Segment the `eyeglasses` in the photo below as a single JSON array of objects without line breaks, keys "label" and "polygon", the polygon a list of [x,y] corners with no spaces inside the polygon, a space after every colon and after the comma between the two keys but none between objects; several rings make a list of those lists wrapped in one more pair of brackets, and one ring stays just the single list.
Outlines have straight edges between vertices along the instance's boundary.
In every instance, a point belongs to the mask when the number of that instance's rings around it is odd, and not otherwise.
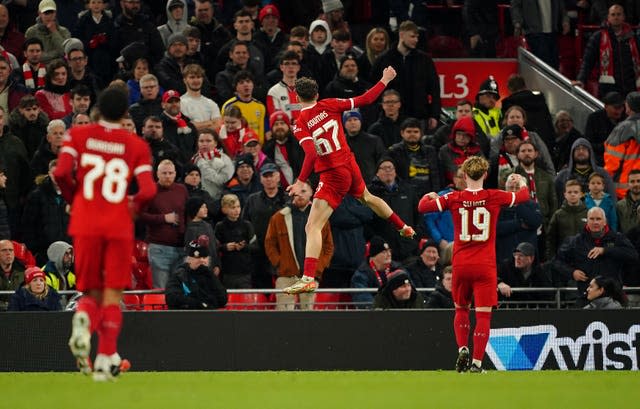
[{"label": "eyeglasses", "polygon": [[400,103],[400,101],[398,100],[391,100],[389,101],[383,101],[382,104],[387,105]]}]

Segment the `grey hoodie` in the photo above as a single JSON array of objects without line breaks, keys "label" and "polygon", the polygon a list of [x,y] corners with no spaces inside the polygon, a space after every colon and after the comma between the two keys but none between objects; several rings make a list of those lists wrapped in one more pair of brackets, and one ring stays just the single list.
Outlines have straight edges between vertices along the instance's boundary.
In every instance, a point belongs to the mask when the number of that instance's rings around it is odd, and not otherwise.
[{"label": "grey hoodie", "polygon": [[72,248],[71,245],[63,241],[56,241],[51,244],[47,250],[47,255],[48,259],[54,263],[57,270],[62,275],[66,270],[63,265],[63,259],[64,255],[68,249]]},{"label": "grey hoodie", "polygon": [[178,0],[182,2],[184,11],[181,20],[179,21],[174,20],[169,9],[169,5],[172,1],[167,1],[166,8],[167,19],[167,23],[163,25],[157,27],[158,30],[165,46],[166,47],[169,36],[174,33],[182,33],[184,29],[188,26],[188,12],[187,5],[185,0]]},{"label": "grey hoodie", "polygon": [[[605,190],[614,198],[616,197],[615,186],[611,177],[605,169],[596,165],[593,148],[590,142],[584,138],[578,138],[572,145],[569,159],[568,166],[559,172],[555,179],[555,187],[559,200],[564,197],[564,186],[567,180],[572,179],[576,179],[582,183],[583,187],[584,193],[588,192],[588,177],[591,172],[597,172],[603,176],[605,180]],[[592,170],[586,174],[581,174],[574,171],[574,162],[573,153],[578,146],[586,146],[590,153],[589,157]]]}]

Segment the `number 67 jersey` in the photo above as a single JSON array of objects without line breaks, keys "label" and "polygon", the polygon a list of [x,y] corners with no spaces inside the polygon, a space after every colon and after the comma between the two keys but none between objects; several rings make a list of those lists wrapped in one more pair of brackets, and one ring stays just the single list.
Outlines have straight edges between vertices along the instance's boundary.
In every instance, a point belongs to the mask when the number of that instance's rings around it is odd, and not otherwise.
[{"label": "number 67 jersey", "polygon": [[454,226],[454,239],[452,264],[455,270],[455,266],[477,266],[488,267],[495,274],[496,263],[495,246],[497,221],[501,208],[528,201],[529,197],[528,189],[524,188],[516,192],[510,192],[494,189],[489,189],[454,191],[433,200],[425,196],[420,202],[418,209],[421,213],[450,210]]},{"label": "number 67 jersey", "polygon": [[135,176],[138,183],[138,193],[132,198],[135,212],[155,196],[156,186],[152,178],[151,154],[148,145],[140,138],[116,124],[100,121],[100,123],[71,128],[67,133],[59,155],[54,177],[62,192],[63,197],[71,204],[71,219],[68,233],[73,236],[96,236],[127,239],[133,238],[133,224],[128,196],[131,180]]}]

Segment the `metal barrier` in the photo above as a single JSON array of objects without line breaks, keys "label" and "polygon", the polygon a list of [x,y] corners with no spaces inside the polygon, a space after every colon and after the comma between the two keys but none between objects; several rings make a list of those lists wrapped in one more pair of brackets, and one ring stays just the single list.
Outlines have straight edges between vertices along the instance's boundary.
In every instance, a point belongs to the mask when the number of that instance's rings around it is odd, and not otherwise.
[{"label": "metal barrier", "polygon": [[[574,307],[577,294],[575,287],[557,287],[547,288],[529,287],[517,288],[511,288],[512,294],[540,294],[540,297],[529,300],[517,300],[499,299],[498,308],[505,309],[523,308],[528,309],[565,309]],[[275,294],[283,292],[278,289],[227,289],[229,300],[226,310],[260,310],[269,311],[275,309]],[[319,300],[314,303],[314,310],[341,310],[370,308],[370,304],[354,302],[348,296],[355,293],[377,293],[378,289],[374,288],[320,288],[315,291]],[[164,294],[163,289],[153,289],[151,290],[133,290],[124,292],[124,307],[128,310],[151,310],[166,309],[166,305],[154,303],[146,306],[142,299],[148,294]],[[59,291],[60,294],[69,296],[69,304],[73,303],[82,293],[76,291]],[[625,287],[624,292],[629,295],[636,295],[640,299],[640,287]],[[417,290],[426,297],[436,289],[433,288],[418,288]],[[0,291],[0,296],[13,294],[13,291]],[[133,295],[138,297],[136,302],[131,302],[132,298],[126,298]],[[342,295],[342,297],[326,297],[322,295]],[[234,297],[234,295],[247,295],[250,297]],[[632,308],[640,307],[633,304]]]}]

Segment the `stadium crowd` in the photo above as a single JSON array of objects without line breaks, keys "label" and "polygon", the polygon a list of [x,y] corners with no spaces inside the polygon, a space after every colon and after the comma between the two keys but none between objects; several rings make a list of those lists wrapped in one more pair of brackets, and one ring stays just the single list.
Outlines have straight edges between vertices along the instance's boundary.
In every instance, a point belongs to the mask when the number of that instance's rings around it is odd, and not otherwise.
[{"label": "stadium crowd", "polygon": [[[640,38],[633,27],[640,16],[638,1],[610,6],[607,1],[510,1],[513,38],[498,33],[498,1],[447,1],[442,4],[462,7],[462,28],[457,27],[464,56],[495,58],[508,39],[525,39],[532,52],[557,69],[561,64],[560,38],[568,34],[576,12],[600,26],[588,42],[574,84],[594,90],[605,108],[590,115],[581,135],[568,111],[550,112],[542,93],[529,90],[523,77],[512,74],[504,91],[491,76],[453,107],[441,105],[439,81],[428,38],[452,27],[431,20],[423,2],[323,1],[97,0],[28,0],[0,6],[0,290],[17,290],[32,298],[74,288],[73,247],[67,231],[70,211],[52,175],[66,129],[96,121],[101,114],[93,107],[100,90],[113,83],[129,93],[129,115],[121,124],[149,143],[159,193],[137,220],[136,237],[148,244],[149,275],[135,275],[134,289],[167,288],[175,308],[213,308],[222,304],[224,289],[282,288],[301,273],[307,220],[314,181],[303,196],[290,199],[285,191],[301,171],[304,154],[292,132],[300,109],[294,85],[303,75],[317,80],[321,97],[351,98],[362,94],[376,82],[385,67],[393,66],[398,74],[376,104],[344,113],[342,126],[370,191],[381,198],[418,233],[416,238],[401,237],[391,226],[353,198],[345,198],[323,230],[323,248],[316,275],[321,287],[380,288],[379,294],[355,293],[352,298],[365,308],[450,308],[452,221],[448,213],[420,215],[416,204],[426,192],[446,193],[466,188],[457,168],[471,155],[485,156],[491,164],[485,187],[517,191],[506,180],[514,171],[527,178],[531,201],[502,211],[497,230],[499,297],[532,305],[552,294],[511,292],[512,287],[576,287],[577,293],[566,296],[580,306],[637,304],[637,298],[616,295],[617,303],[594,302],[595,294],[618,294],[623,286],[640,286],[640,170],[639,151],[640,95],[637,91],[640,68]],[[67,301],[18,303],[2,296],[0,310],[18,304],[41,310]],[[23,243],[35,259],[20,258],[12,242]],[[293,297],[277,296],[278,308],[292,308]],[[300,300],[301,308],[313,306],[313,296]],[[441,116],[442,108],[453,109],[454,117]],[[415,288],[436,288],[431,294],[417,292]],[[590,77],[597,77],[596,86],[588,87]],[[207,300],[193,301],[198,293]]]}]

